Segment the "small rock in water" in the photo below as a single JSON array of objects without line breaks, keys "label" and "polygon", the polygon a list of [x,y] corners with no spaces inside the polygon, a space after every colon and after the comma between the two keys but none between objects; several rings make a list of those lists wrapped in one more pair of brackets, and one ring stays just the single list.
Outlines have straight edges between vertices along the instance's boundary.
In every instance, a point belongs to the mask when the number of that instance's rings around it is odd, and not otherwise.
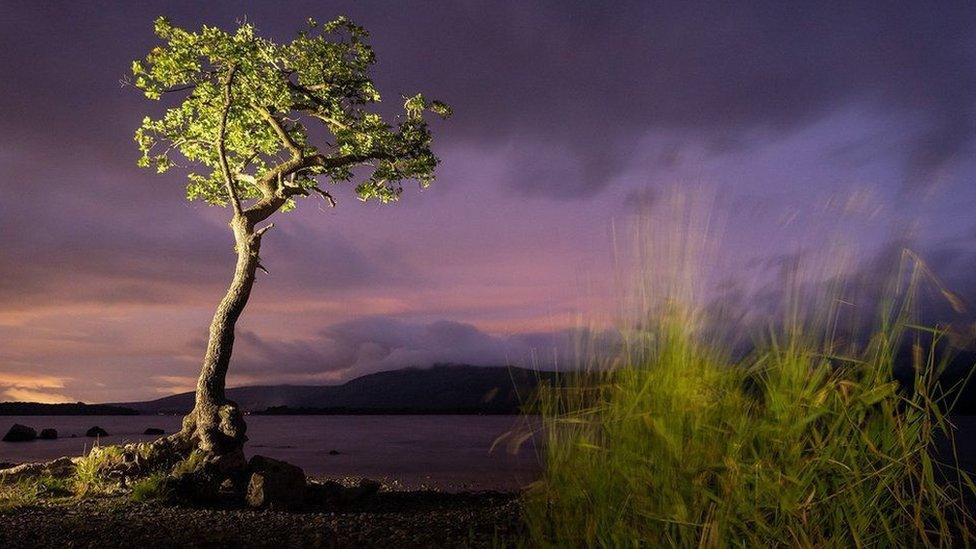
[{"label": "small rock in water", "polygon": [[158,428],[148,428],[144,431],[144,435],[161,435],[165,434],[165,430]]},{"label": "small rock in water", "polygon": [[251,474],[247,489],[246,497],[248,505],[257,508],[298,508],[305,504],[307,493],[307,486],[305,473],[302,469],[294,465],[262,456],[253,456],[247,465]]},{"label": "small rock in water", "polygon": [[363,478],[356,486],[347,487],[333,480],[321,482],[310,482],[308,488],[310,502],[316,505],[345,506],[360,503],[372,497],[380,491],[382,485],[377,481]]},{"label": "small rock in water", "polygon": [[46,428],[41,430],[38,438],[46,440],[54,440],[58,438],[58,433],[56,429],[52,428]]},{"label": "small rock in water", "polygon": [[338,455],[340,455],[340,452],[337,450],[333,449],[328,452],[328,454],[333,456]]},{"label": "small rock in water", "polygon": [[19,424],[14,424],[2,439],[5,442],[24,442],[31,441],[37,438],[37,433],[35,429]]},{"label": "small rock in water", "polygon": [[109,436],[108,432],[98,426],[94,426],[86,432],[86,437],[104,437]]}]

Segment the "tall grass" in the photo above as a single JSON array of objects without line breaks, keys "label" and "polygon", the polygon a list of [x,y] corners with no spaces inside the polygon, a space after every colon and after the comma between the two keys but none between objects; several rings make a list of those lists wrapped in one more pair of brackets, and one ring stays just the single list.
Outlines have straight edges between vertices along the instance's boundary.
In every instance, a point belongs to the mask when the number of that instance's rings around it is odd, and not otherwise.
[{"label": "tall grass", "polygon": [[64,479],[44,475],[34,478],[24,479],[13,482],[6,482],[0,479],[0,513],[34,505],[38,500],[47,499],[64,498],[72,495],[70,483]]},{"label": "tall grass", "polygon": [[[787,315],[743,353],[708,329],[707,309],[691,306],[682,292],[690,287],[680,275],[651,305],[643,300],[637,310],[653,311],[624,329],[621,349],[606,359],[592,358],[588,371],[564,375],[560,382],[541,390],[534,408],[541,414],[545,473],[526,495],[525,512],[529,542],[534,546],[819,547],[927,546],[970,545],[974,522],[962,499],[976,490],[968,476],[949,465],[936,463],[931,451],[938,436],[950,436],[945,401],[937,383],[946,355],[937,351],[943,332],[913,324],[920,268],[917,264],[900,279],[897,296],[885,302],[872,334],[858,338],[840,338],[831,305],[802,315],[799,297],[788,297]],[[895,367],[909,345],[915,374],[911,387],[903,388],[895,380]]]}]

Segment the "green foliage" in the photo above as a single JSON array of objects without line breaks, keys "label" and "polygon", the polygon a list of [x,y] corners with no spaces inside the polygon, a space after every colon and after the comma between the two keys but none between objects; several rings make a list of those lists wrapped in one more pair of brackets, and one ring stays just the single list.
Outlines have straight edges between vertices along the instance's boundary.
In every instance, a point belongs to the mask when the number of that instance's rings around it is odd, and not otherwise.
[{"label": "green foliage", "polygon": [[171,500],[173,496],[172,477],[158,472],[142,478],[133,483],[131,489],[130,498],[134,501],[138,502],[161,501],[167,501]]},{"label": "green foliage", "polygon": [[206,454],[198,449],[194,449],[187,458],[175,464],[172,470],[172,475],[176,477],[189,473],[193,473],[202,469],[206,462]]},{"label": "green foliage", "polygon": [[[912,296],[910,291],[898,307],[888,306],[868,344],[839,353],[840,343],[810,323],[798,322],[760,344],[752,355],[735,361],[728,348],[703,336],[694,315],[673,304],[639,329],[628,333],[620,355],[611,363],[542,391],[538,404],[543,420],[545,474],[527,495],[525,514],[532,546],[767,547],[953,546],[973,543],[974,520],[961,502],[976,489],[968,476],[951,465],[938,465],[930,452],[937,437],[948,436],[946,405],[936,396],[938,375],[944,365],[934,352],[942,333],[936,330],[919,331],[911,322]],[[901,392],[893,379],[896,352],[906,340],[915,344],[916,381],[912,392]]]},{"label": "green foliage", "polygon": [[0,484],[0,513],[14,510],[32,505],[37,501],[38,497],[37,487],[35,485],[18,482],[12,483]]},{"label": "green foliage", "polygon": [[[317,177],[335,183],[353,180],[358,165],[370,165],[355,189],[361,199],[397,200],[404,180],[415,179],[425,186],[432,181],[438,160],[430,148],[432,136],[424,115],[428,111],[447,118],[451,108],[418,94],[405,99],[404,114],[391,124],[369,109],[381,100],[369,72],[376,60],[366,30],[342,16],[321,26],[314,20],[289,43],[279,44],[257,35],[252,24],[242,24],[233,32],[206,26],[195,32],[182,29],[160,16],[155,23],[155,34],[164,42],[132,65],[133,83],[151,100],[182,98],[158,118],[146,117],[134,136],[142,155],[138,165],[163,172],[187,162],[189,168],[187,198],[219,205],[228,203],[229,193],[222,162],[225,158],[229,174],[241,199],[275,196],[285,198],[303,194],[283,188],[282,178],[293,188],[309,190],[316,186]],[[331,137],[316,145],[311,140],[310,125],[321,125]]]},{"label": "green foliage", "polygon": [[72,479],[73,488],[76,496],[80,497],[113,492],[117,486],[105,474],[123,460],[123,449],[118,446],[95,446],[88,455],[77,461],[75,465],[75,473]]},{"label": "green foliage", "polygon": [[39,499],[62,498],[72,495],[70,480],[64,479],[46,475],[38,477],[23,479],[9,483],[0,483],[0,512],[17,509],[35,504]]}]

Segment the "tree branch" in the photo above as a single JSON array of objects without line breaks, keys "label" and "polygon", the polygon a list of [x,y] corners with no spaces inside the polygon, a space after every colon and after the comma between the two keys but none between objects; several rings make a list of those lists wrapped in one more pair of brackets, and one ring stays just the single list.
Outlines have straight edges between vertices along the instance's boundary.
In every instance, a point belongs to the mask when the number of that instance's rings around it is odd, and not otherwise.
[{"label": "tree branch", "polygon": [[264,233],[271,229],[275,227],[274,223],[269,223],[268,225],[255,231],[255,236],[259,238],[263,236]]},{"label": "tree branch", "polygon": [[385,152],[379,151],[374,151],[368,154],[350,154],[330,157],[319,154],[306,157],[307,167],[321,167],[327,169],[333,169],[363,163],[372,160],[391,160],[395,157]]},{"label": "tree branch", "polygon": [[293,159],[302,157],[302,150],[295,142],[282,125],[266,107],[255,106],[275,132],[284,145],[292,154]]},{"label": "tree branch", "polygon": [[[265,196],[244,211],[244,215],[253,223],[258,223],[268,218],[282,206],[292,196],[300,195],[307,196],[309,190],[296,186],[289,186],[279,187],[277,183],[278,179],[299,171],[314,167],[320,167],[326,169],[333,169],[357,164],[372,160],[390,160],[395,157],[384,152],[377,151],[370,154],[357,155],[353,154],[334,156],[328,156],[317,154],[299,158],[293,158],[279,164],[270,170],[257,181],[257,185],[264,190]],[[325,192],[320,189],[314,192]]]},{"label": "tree branch", "polygon": [[[325,89],[318,85],[308,86],[303,86],[288,79],[287,84],[292,90],[302,94],[320,109],[327,110],[330,106],[313,92],[317,89]],[[311,107],[311,105],[293,105],[295,109],[306,113],[328,124],[331,124],[341,129],[345,130],[350,129],[348,125],[340,122],[333,117],[328,116]]]},{"label": "tree branch", "polygon": [[229,168],[226,151],[226,136],[227,122],[231,105],[231,89],[236,71],[236,65],[231,65],[225,78],[223,83],[224,87],[224,106],[221,116],[217,146],[220,164],[221,169],[234,212],[235,216],[240,216],[242,213],[242,208],[236,186]]},{"label": "tree branch", "polygon": [[336,207],[336,202],[332,195],[328,192],[323,190],[317,186],[314,186],[309,189],[315,192],[322,196],[330,205],[330,207]]}]

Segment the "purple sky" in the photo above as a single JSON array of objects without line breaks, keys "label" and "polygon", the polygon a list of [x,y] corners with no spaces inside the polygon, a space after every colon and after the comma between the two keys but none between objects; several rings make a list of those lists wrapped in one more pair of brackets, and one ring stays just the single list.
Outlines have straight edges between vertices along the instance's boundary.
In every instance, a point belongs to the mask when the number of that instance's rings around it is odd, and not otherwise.
[{"label": "purple sky", "polygon": [[152,397],[190,388],[197,373],[209,318],[230,277],[234,258],[226,211],[184,201],[183,175],[176,170],[161,176],[138,169],[132,133],[143,116],[162,108],[118,83],[132,62],[153,47],[152,19],[164,14],[181,26],[231,25],[244,15],[264,34],[285,40],[310,16],[322,21],[345,13],[372,32],[378,87],[389,100],[418,90],[452,104],[456,117],[435,127],[435,148],[442,159],[437,184],[422,193],[410,187],[399,205],[362,204],[340,189],[334,211],[311,199],[280,219],[261,250],[271,276],[261,276],[240,328],[229,383],[330,383],[373,371],[443,361],[487,364],[544,362],[567,344],[580,318],[599,317],[614,309],[612,232],[626,232],[646,206],[652,230],[669,224],[668,188],[709,195],[723,230],[721,288],[745,300],[743,289],[799,256],[814,257],[840,242],[856,268],[871,277],[900,246],[909,245],[963,298],[976,303],[976,5],[969,2],[802,3],[694,3],[562,2],[399,2],[183,3],[4,2],[0,20],[0,400],[118,401]]}]

